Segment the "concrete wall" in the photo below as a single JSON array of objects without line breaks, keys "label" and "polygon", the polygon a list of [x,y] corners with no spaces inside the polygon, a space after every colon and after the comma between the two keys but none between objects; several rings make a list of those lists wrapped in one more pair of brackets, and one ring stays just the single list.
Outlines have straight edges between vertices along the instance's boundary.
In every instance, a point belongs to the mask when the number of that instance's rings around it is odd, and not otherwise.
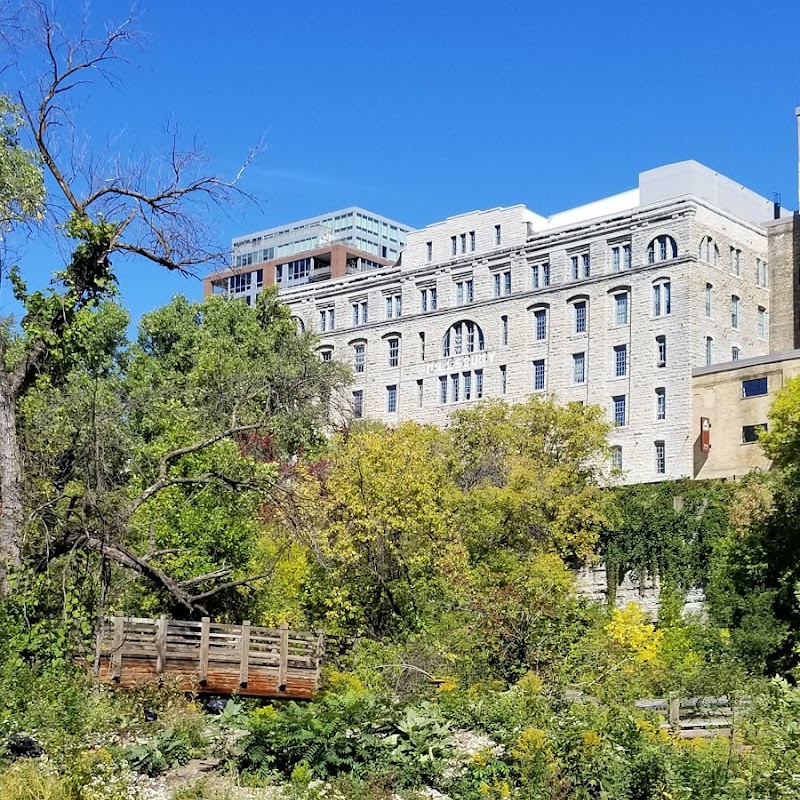
[{"label": "concrete wall", "polygon": [[[782,388],[786,381],[800,373],[800,351],[796,351],[695,370],[692,380],[693,414],[693,427],[697,435],[694,451],[694,478],[738,478],[755,469],[766,470],[770,464],[757,442],[743,443],[742,438],[742,426],[767,424],[769,408],[777,391]],[[742,381],[767,377],[768,394],[752,397],[743,397]],[[701,452],[699,445],[700,420],[703,416],[711,421],[710,439],[711,447],[708,453]]]}]

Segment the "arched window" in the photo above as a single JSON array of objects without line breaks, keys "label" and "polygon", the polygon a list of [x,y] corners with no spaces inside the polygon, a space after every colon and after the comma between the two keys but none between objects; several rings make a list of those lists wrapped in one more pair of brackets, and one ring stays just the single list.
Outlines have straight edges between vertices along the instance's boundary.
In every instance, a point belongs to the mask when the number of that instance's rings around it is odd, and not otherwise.
[{"label": "arched window", "polygon": [[699,259],[708,263],[714,266],[718,266],[719,260],[719,248],[715,241],[710,236],[706,236],[701,240],[699,248]]},{"label": "arched window", "polygon": [[455,323],[445,333],[442,352],[444,357],[466,353],[479,352],[485,350],[485,343],[483,331],[478,325],[473,322],[464,320]]},{"label": "arched window", "polygon": [[668,235],[661,235],[652,240],[648,246],[647,251],[647,263],[651,264],[671,259],[677,258],[678,254],[678,249],[677,244],[674,238]]},{"label": "arched window", "polygon": [[305,322],[299,317],[293,315],[291,318],[294,322],[297,328],[300,333],[305,333]]}]

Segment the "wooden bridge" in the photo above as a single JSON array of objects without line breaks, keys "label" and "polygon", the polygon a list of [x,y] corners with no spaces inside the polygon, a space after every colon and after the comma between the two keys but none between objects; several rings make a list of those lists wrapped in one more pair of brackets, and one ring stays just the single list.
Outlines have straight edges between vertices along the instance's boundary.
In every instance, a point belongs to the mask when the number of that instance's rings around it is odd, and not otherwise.
[{"label": "wooden bridge", "polygon": [[240,625],[212,623],[208,617],[199,622],[169,620],[164,616],[157,619],[116,616],[106,621],[100,654],[99,675],[101,680],[123,687],[131,687],[144,682],[175,676],[182,690],[198,693],[223,694],[238,693],[242,695],[286,699],[311,699],[316,691],[324,648],[324,634],[290,631],[286,625],[276,629],[252,626],[247,620]]}]

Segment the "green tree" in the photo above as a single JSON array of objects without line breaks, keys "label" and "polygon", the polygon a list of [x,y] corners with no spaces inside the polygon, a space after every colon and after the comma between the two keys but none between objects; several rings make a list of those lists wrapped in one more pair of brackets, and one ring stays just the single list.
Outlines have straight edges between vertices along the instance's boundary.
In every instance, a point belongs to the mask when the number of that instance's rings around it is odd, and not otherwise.
[{"label": "green tree", "polygon": [[[63,24],[46,3],[19,3],[8,7],[26,31],[23,41],[15,42],[23,51],[30,47],[36,54],[8,58],[12,66],[26,61],[26,72],[12,68],[3,71],[0,138],[0,223],[13,238],[15,227],[39,221],[51,236],[65,240],[71,255],[66,264],[54,269],[47,289],[30,290],[16,265],[2,263],[23,312],[21,320],[6,320],[0,338],[0,596],[7,591],[7,572],[22,565],[25,544],[41,545],[41,539],[25,528],[34,504],[22,469],[26,458],[20,447],[17,413],[20,403],[43,374],[49,373],[54,384],[64,380],[73,347],[81,354],[84,327],[90,319],[84,314],[115,293],[112,257],[135,257],[171,270],[190,272],[201,265],[225,262],[208,225],[211,210],[232,200],[238,191],[234,182],[203,173],[201,156],[194,149],[181,149],[173,130],[162,160],[146,158],[125,160],[106,154],[100,159],[75,142],[85,136],[76,129],[70,109],[92,79],[119,61],[121,49],[135,38],[129,20],[94,37],[86,19]],[[19,108],[8,103],[8,96],[19,97]],[[0,46],[8,47],[10,37],[1,37]],[[75,160],[78,153],[86,153],[82,161]]]},{"label": "green tree", "polygon": [[607,508],[602,488],[607,470],[607,424],[599,407],[572,403],[560,406],[553,398],[535,396],[523,403],[511,405],[499,400],[484,401],[473,408],[454,412],[448,432],[455,452],[454,477],[466,495],[458,519],[474,556],[490,553],[499,548],[509,548],[523,552],[553,550],[574,563],[591,556],[600,533],[608,524]]},{"label": "green tree", "polygon": [[335,439],[323,461],[299,464],[290,501],[282,500],[274,510],[276,527],[292,529],[310,552],[313,566],[306,589],[310,617],[334,630],[359,631],[378,637],[419,630],[445,599],[449,586],[448,571],[459,567],[462,557],[458,533],[453,524],[453,507],[460,493],[450,477],[448,441],[442,431],[434,427],[407,423],[393,429],[375,425],[355,429]]},{"label": "green tree", "polygon": [[739,485],[731,505],[729,534],[716,547],[712,578],[708,592],[712,613],[718,622],[731,628],[733,642],[744,661],[753,669],[796,676],[800,657],[800,532],[796,523],[800,512],[800,380],[792,377],[776,395],[768,416],[768,430],[760,433],[759,440],[764,452],[773,462],[773,471],[763,475],[753,475]]}]

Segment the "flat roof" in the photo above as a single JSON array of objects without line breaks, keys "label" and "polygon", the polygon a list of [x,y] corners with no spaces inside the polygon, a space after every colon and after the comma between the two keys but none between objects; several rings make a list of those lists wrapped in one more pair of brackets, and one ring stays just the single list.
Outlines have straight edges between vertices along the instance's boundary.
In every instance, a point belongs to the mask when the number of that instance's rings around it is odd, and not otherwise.
[{"label": "flat roof", "polygon": [[697,377],[722,372],[732,371],[749,367],[773,364],[794,359],[800,359],[800,349],[775,353],[771,353],[764,355],[706,366],[698,367],[692,370],[692,377]]}]

